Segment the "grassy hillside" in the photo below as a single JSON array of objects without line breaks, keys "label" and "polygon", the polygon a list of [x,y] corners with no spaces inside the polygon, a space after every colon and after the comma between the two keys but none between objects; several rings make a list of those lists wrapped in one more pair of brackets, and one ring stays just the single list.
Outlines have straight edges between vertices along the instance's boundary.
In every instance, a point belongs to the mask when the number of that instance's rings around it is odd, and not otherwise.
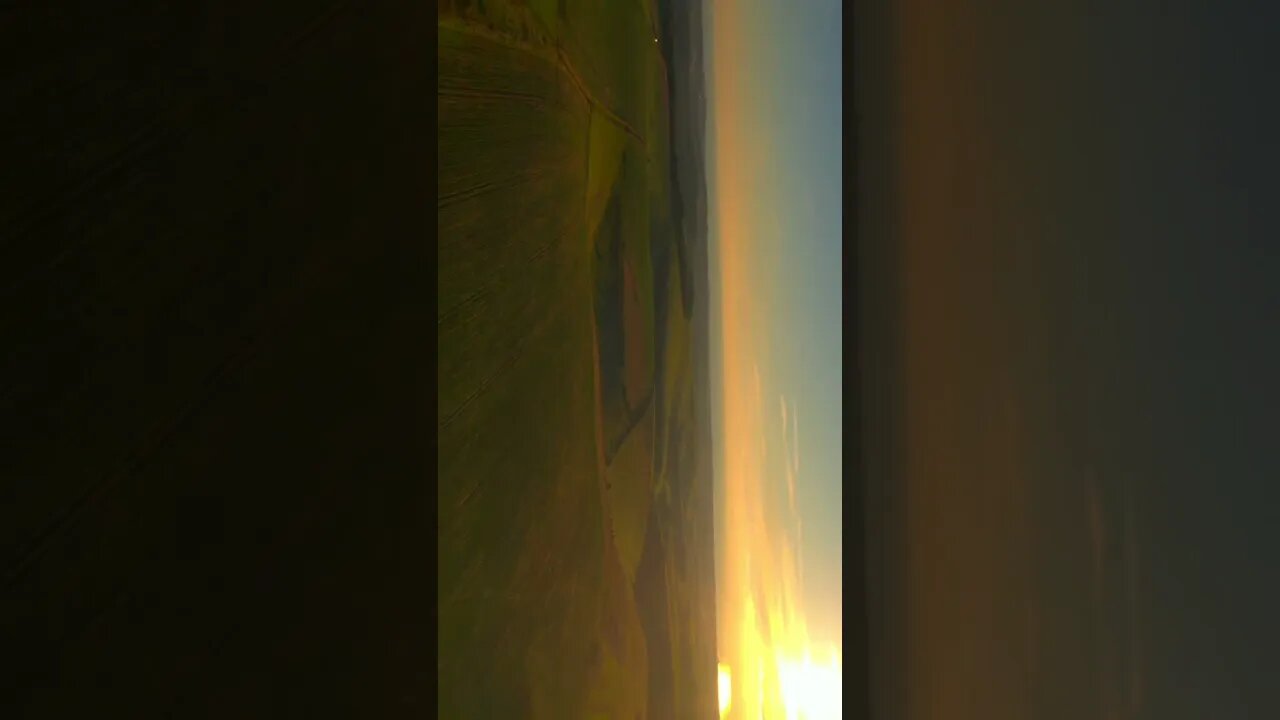
[{"label": "grassy hillside", "polygon": [[[681,523],[712,521],[654,507],[660,425],[692,445],[695,427],[692,412],[670,423],[659,417],[658,407],[688,406],[665,396],[676,386],[687,395],[693,372],[686,361],[662,374],[664,348],[690,348],[688,322],[669,327],[663,312],[675,259],[665,63],[655,39],[654,7],[644,2],[533,1],[444,3],[440,10],[438,269],[440,700],[440,717],[629,718],[702,716],[715,705],[680,697],[689,706],[672,716],[671,673],[692,668],[679,648],[714,645],[714,622],[683,623],[673,646],[671,625],[692,612],[681,563],[672,550],[653,555],[650,544],[676,541]],[[655,607],[637,577],[646,552],[665,564],[676,590]],[[714,687],[714,663],[704,679]]]},{"label": "grassy hillside", "polygon": [[[570,617],[598,615],[600,599],[586,596],[549,601],[559,587],[600,586],[601,512],[590,500],[596,481],[592,386],[578,381],[591,375],[592,318],[577,299],[590,291],[590,269],[578,240],[584,232],[581,192],[586,180],[586,104],[559,72],[555,57],[464,26],[440,25],[438,257],[439,261],[438,372],[440,645],[441,649],[439,709],[446,718],[478,713],[524,717],[539,705],[576,694],[546,681],[536,697],[523,679],[528,665],[542,652],[557,652],[566,665],[585,667],[590,658],[586,642],[573,643]],[[539,439],[520,429],[536,417],[564,431]],[[527,555],[495,552],[497,537],[528,549]],[[567,547],[574,547],[597,562],[566,562]],[[493,196],[522,197],[495,210]],[[498,643],[514,651],[492,653]]]}]

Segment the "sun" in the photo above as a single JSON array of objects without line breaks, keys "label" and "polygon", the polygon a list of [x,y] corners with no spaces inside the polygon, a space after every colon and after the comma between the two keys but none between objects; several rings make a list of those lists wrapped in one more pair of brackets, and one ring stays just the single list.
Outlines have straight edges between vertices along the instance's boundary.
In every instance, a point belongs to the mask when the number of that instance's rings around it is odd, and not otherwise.
[{"label": "sun", "polygon": [[724,664],[718,664],[718,683],[719,713],[722,720],[726,717],[730,706],[732,690],[731,677],[731,672],[728,666]]},{"label": "sun", "polygon": [[[835,720],[842,717],[842,671],[839,651],[833,648],[824,661],[816,659],[808,648],[800,657],[790,657],[778,652],[772,660],[777,673],[769,683],[773,690],[766,690],[764,667],[760,666],[761,680],[756,689],[761,693],[758,703],[762,717],[784,716],[788,720]],[[719,663],[717,669],[718,681],[719,717],[723,720],[727,719],[731,706],[733,689],[731,668],[726,664]],[[775,698],[766,702],[765,695]],[[746,712],[756,712],[748,707]]]},{"label": "sun", "polygon": [[778,679],[782,701],[788,720],[828,720],[842,717],[842,681],[841,662],[838,652],[833,649],[825,662],[816,662],[807,649],[802,658],[790,659],[781,657],[777,659]]}]

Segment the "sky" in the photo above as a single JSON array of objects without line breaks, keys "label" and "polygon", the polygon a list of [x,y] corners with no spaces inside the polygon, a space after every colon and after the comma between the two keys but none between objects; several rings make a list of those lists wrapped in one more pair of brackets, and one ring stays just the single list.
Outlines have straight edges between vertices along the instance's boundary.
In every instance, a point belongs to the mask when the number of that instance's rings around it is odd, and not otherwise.
[{"label": "sky", "polygon": [[[841,6],[837,0],[778,3],[771,0],[707,0],[709,233],[712,268],[712,354],[717,532],[718,634],[722,661],[732,676],[734,716],[756,717],[760,694],[786,694],[784,686],[827,681],[839,693],[838,660],[841,651],[842,405],[842,172]],[[766,697],[772,715],[783,705],[794,708],[802,691],[793,689],[791,699]]]},{"label": "sky", "polygon": [[865,405],[873,555],[870,562],[873,705],[878,716],[909,719],[1278,717],[1280,577],[1273,556],[1280,543],[1280,460],[1273,429],[1280,400],[1279,278],[1280,101],[1269,75],[1280,60],[1277,10],[1262,3],[939,3],[905,0],[886,15],[862,2],[855,18],[859,109],[859,236],[866,244],[857,280],[867,313]]}]

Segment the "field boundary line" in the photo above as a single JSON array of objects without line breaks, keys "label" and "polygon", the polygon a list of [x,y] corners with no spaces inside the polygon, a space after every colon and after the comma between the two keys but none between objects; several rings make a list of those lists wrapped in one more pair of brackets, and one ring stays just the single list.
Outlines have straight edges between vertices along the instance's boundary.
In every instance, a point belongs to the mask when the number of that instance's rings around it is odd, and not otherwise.
[{"label": "field boundary line", "polygon": [[[612,122],[640,142],[648,155],[649,148],[644,136],[629,123],[618,115],[607,105],[595,97],[574,67],[558,41],[553,49],[556,62],[569,77],[592,111],[598,109]],[[456,18],[449,22],[439,23],[451,30],[483,38],[503,45],[511,49],[537,56],[545,60],[552,61],[550,54],[537,45],[521,42],[497,32],[494,32],[462,19]],[[457,94],[454,88],[438,85],[438,94]]]},{"label": "field boundary line", "polygon": [[557,47],[557,53],[561,65],[579,91],[592,109],[601,111],[606,118],[626,132],[639,142],[648,154],[649,148],[647,142],[641,133],[619,116],[607,105],[594,97],[585,83],[575,69],[562,48]]}]

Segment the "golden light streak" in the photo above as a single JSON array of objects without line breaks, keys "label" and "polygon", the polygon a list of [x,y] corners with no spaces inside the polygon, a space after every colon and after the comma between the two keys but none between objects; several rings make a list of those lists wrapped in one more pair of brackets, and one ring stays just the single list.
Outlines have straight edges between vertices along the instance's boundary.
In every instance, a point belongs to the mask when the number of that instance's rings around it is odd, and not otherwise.
[{"label": "golden light streak", "polygon": [[729,709],[731,705],[732,685],[731,671],[728,666],[722,663],[718,665],[718,684],[719,714],[722,719],[726,718]]}]

